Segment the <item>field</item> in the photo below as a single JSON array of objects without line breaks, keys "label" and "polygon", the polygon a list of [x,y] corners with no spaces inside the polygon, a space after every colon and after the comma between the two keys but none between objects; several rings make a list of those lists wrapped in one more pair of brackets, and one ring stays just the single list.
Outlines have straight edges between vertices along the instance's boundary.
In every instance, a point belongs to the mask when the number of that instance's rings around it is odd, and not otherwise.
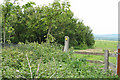
[{"label": "field", "polygon": [[[116,54],[117,51],[117,44],[119,43],[117,41],[108,41],[108,40],[95,40],[95,45],[94,45],[94,49],[86,49],[86,50],[75,50],[75,51],[80,51],[80,52],[97,52],[97,53],[104,53],[104,50],[109,50],[110,53]],[[98,56],[98,55],[84,55],[84,54],[74,54],[74,57],[76,57],[76,58],[84,58],[89,60],[104,61],[104,56]],[[109,60],[112,63],[116,64],[116,58],[115,57],[109,57]],[[100,64],[98,64],[100,67],[104,67],[104,65],[100,65]],[[94,63],[92,63],[93,65],[95,65]],[[90,64],[91,64],[91,63]]]},{"label": "field", "polygon": [[116,53],[117,49],[117,46],[118,42],[116,41],[102,40],[95,40],[95,44],[93,49],[81,50],[74,50],[76,51],[80,51],[91,52],[95,52],[104,53],[104,50],[109,50],[111,54],[112,53]]}]

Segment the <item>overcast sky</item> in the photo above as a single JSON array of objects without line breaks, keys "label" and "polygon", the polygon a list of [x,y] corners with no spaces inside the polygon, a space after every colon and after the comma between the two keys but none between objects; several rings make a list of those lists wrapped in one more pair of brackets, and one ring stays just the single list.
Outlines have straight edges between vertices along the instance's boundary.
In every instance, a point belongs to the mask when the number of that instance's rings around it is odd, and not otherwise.
[{"label": "overcast sky", "polygon": [[[75,16],[76,17],[83,21],[85,25],[90,27],[93,31],[93,33],[98,34],[117,34],[118,32],[118,3],[120,0],[69,0],[71,5],[71,9]],[[48,4],[53,2],[55,0],[22,0],[24,1],[20,3],[23,4],[24,4],[29,1],[33,1],[38,5],[48,5]]]}]

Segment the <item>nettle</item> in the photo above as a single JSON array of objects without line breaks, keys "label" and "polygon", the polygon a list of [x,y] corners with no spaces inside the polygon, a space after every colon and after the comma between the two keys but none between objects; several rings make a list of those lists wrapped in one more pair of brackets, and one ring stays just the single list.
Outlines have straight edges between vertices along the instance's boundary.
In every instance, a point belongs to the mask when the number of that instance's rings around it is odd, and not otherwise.
[{"label": "nettle", "polygon": [[106,73],[101,69],[99,69],[95,66],[90,66],[86,60],[81,58],[81,59],[74,58],[72,54],[73,54],[73,51],[70,49],[67,53],[62,51],[63,46],[53,43],[55,44],[41,43],[43,44],[33,43],[21,44],[21,43],[16,47],[3,48],[2,55],[2,77],[5,78],[41,78],[100,78],[106,78],[115,77],[117,76],[112,76],[111,72],[107,73]]}]

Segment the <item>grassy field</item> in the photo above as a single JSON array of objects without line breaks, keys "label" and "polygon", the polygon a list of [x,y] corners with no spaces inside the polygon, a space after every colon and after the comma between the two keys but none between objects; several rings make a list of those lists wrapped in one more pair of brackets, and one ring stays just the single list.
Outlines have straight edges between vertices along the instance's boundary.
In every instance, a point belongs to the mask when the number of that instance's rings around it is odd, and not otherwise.
[{"label": "grassy field", "polygon": [[[95,40],[95,42],[94,49],[78,50],[74,50],[76,51],[85,52],[93,52],[104,53],[104,50],[109,50],[110,53],[116,54],[117,50],[117,46],[118,42],[116,41],[100,40]],[[78,54],[74,54],[74,57],[79,58],[84,58],[90,60],[104,61],[104,56],[90,55]],[[109,62],[111,62],[115,64],[116,64],[116,58],[114,57],[109,57]],[[103,65],[99,66],[101,67],[105,66]],[[94,63],[93,65],[95,65]],[[91,64],[91,63],[90,62],[90,64]],[[98,65],[99,65],[99,64],[98,63]]]},{"label": "grassy field", "polygon": [[117,41],[113,41],[101,40],[96,40],[95,43],[94,48],[97,49],[102,49],[104,52],[104,50],[108,50],[113,53],[115,53],[117,49],[117,46],[118,42]]},{"label": "grassy field", "polygon": [[110,53],[116,53],[117,49],[117,46],[118,42],[117,41],[113,41],[103,40],[95,40],[95,44],[93,49],[79,50],[74,50],[76,51],[80,51],[91,52],[95,52],[104,53],[104,50],[109,50]]}]

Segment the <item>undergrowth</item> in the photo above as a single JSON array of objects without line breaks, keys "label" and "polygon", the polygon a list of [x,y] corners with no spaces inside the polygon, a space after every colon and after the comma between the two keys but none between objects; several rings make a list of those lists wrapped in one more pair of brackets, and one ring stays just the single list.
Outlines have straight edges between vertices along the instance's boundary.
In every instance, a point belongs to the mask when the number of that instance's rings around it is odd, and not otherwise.
[{"label": "undergrowth", "polygon": [[118,77],[110,72],[104,72],[104,70],[103,69],[99,69],[94,66],[89,65],[86,59],[82,58],[78,59],[74,57],[73,56],[73,50],[71,49],[67,52],[63,52],[62,50],[63,46],[56,44],[40,43],[42,44],[34,43],[22,44],[24,43],[20,44],[16,47],[10,47],[3,48],[2,53],[2,77],[5,78],[116,78]]}]

